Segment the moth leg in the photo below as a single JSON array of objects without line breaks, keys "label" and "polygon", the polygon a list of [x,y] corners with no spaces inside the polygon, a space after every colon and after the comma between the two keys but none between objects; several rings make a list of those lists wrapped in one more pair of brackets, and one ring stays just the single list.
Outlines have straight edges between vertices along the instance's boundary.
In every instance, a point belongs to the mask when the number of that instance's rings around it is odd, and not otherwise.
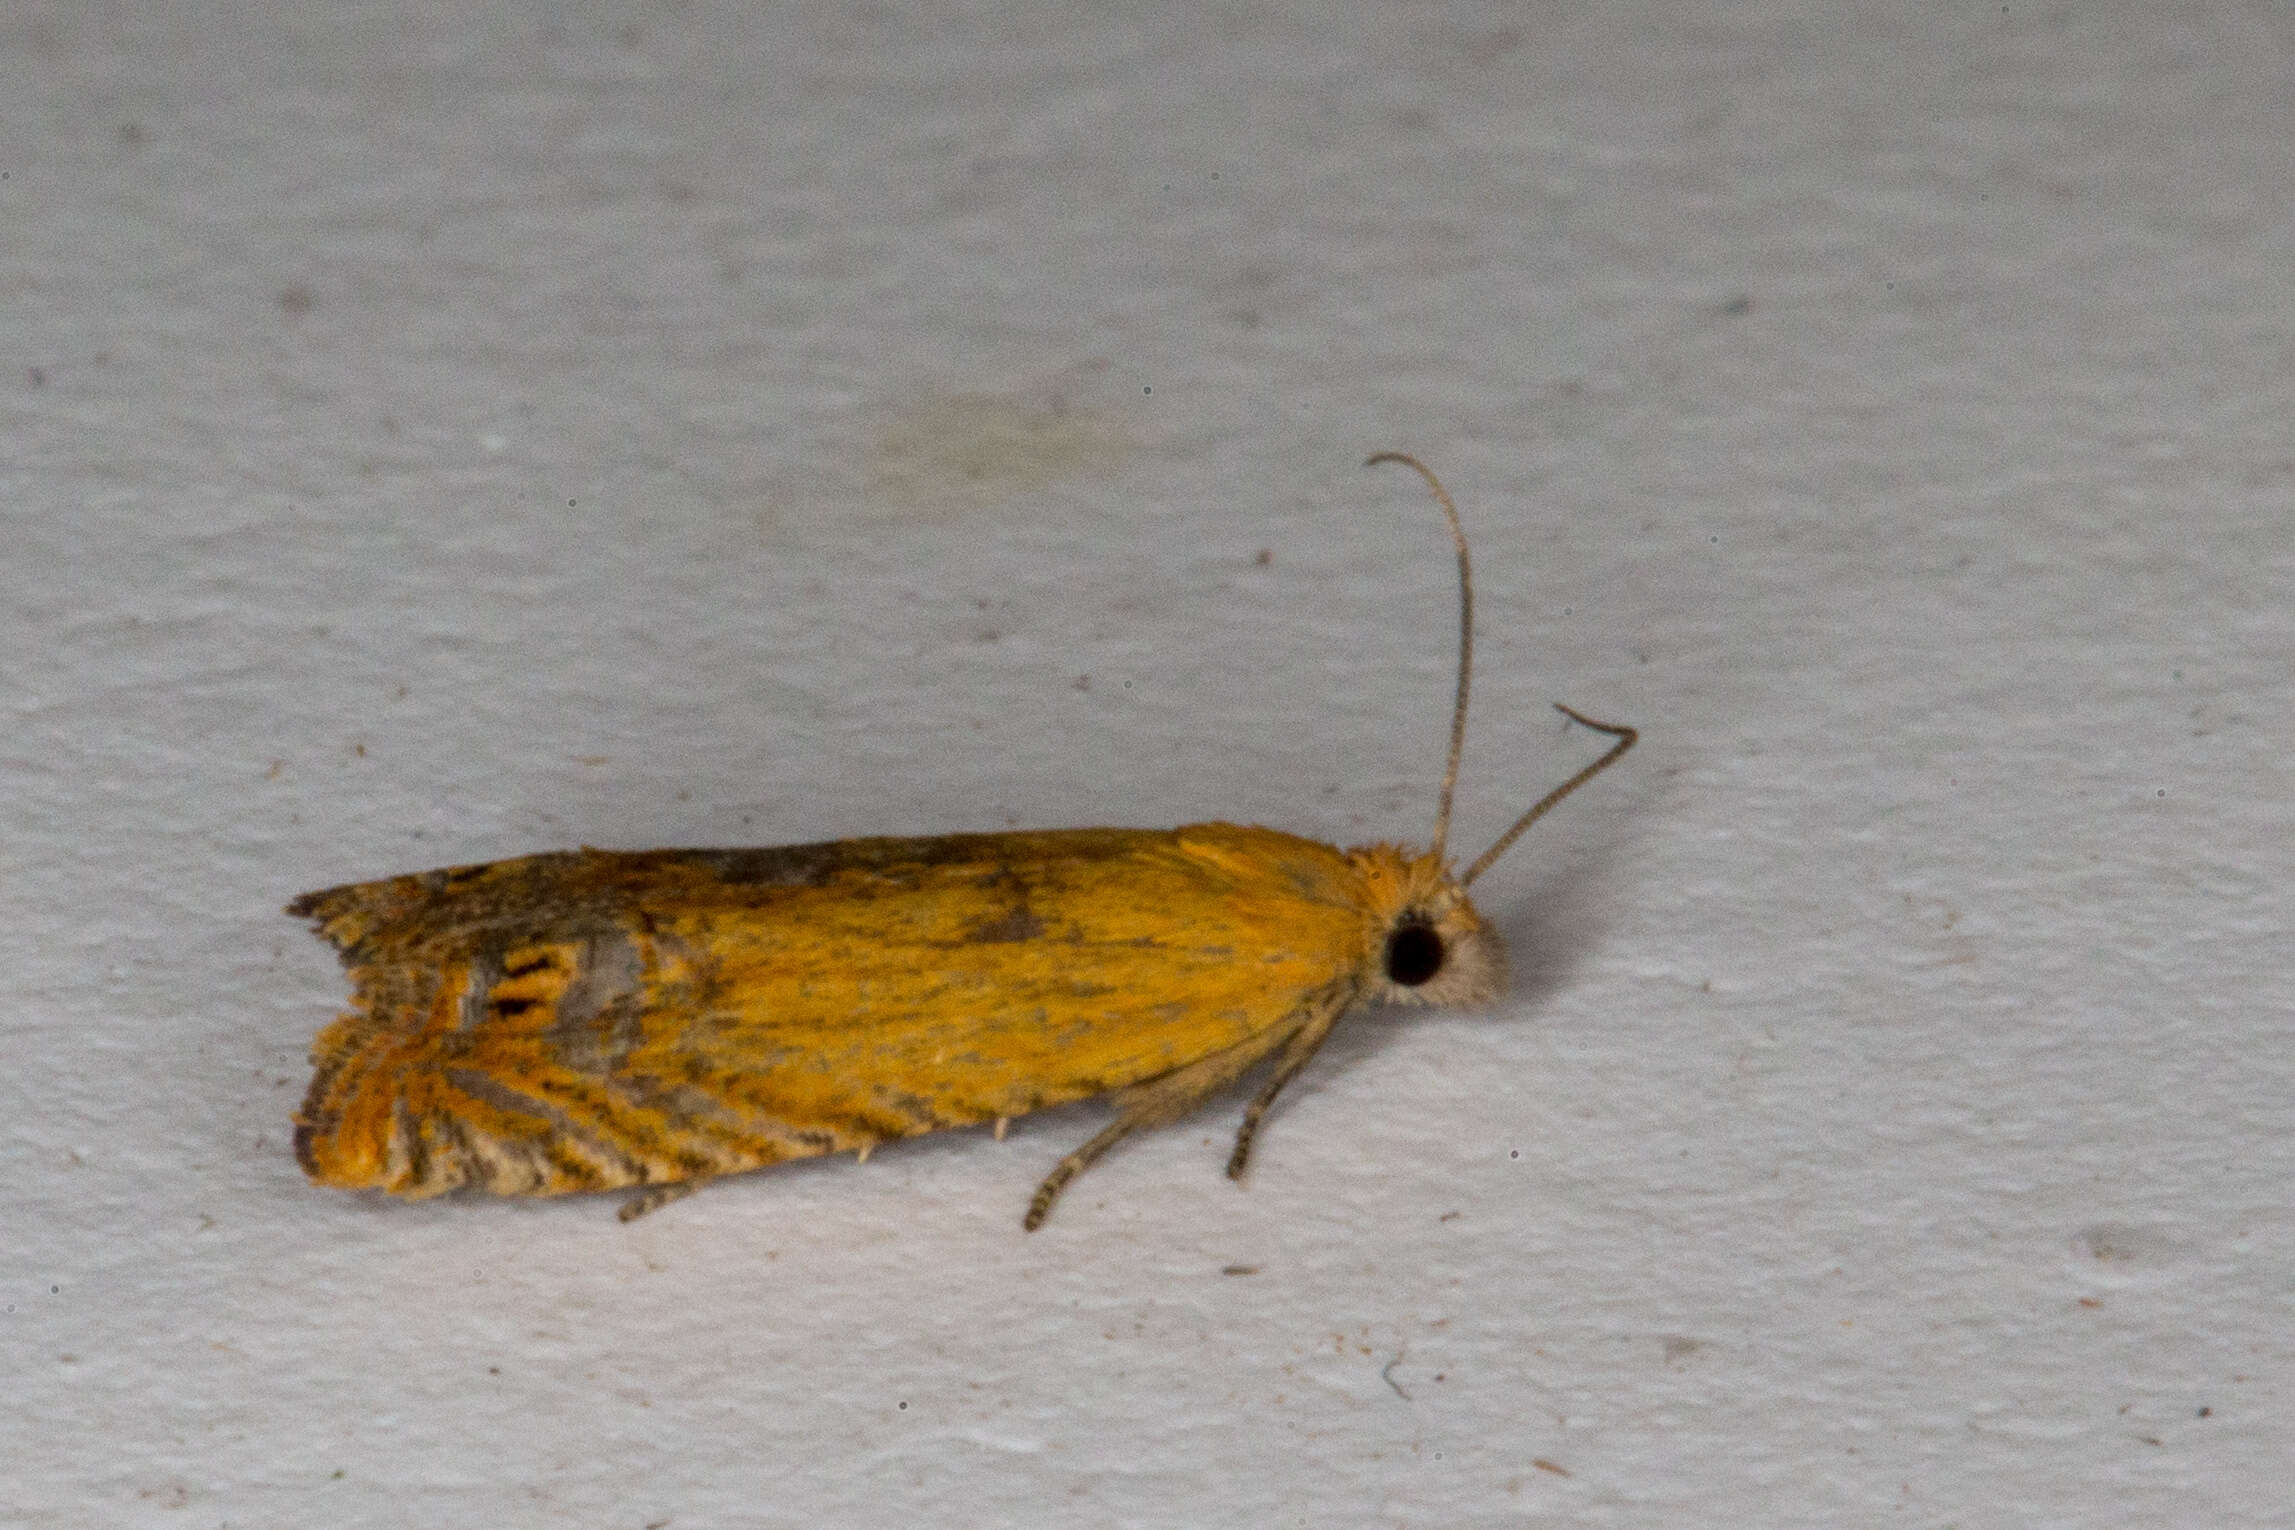
[{"label": "moth leg", "polygon": [[1295,1026],[1273,1028],[1268,1033],[1141,1083],[1127,1087],[1116,1094],[1117,1120],[1061,1161],[1035,1192],[1022,1223],[1031,1232],[1044,1222],[1053,1203],[1067,1183],[1132,1132],[1176,1122],[1258,1063],[1271,1051],[1296,1034]]},{"label": "moth leg", "polygon": [[1033,1231],[1040,1227],[1048,1215],[1053,1203],[1067,1183],[1132,1131],[1137,1124],[1120,1115],[1116,1121],[1062,1160],[1041,1184],[1033,1196],[1023,1220],[1024,1230]]},{"label": "moth leg", "polygon": [[627,1223],[691,1194],[707,1181],[700,1179],[692,1179],[684,1181],[659,1184],[647,1187],[631,1197],[619,1208],[618,1220]]},{"label": "moth leg", "polygon": [[1280,1093],[1313,1058],[1349,1005],[1344,998],[1323,1001],[1288,1037],[1271,1077],[1247,1107],[1225,1172],[1230,1179],[1241,1181],[1261,1119]]}]

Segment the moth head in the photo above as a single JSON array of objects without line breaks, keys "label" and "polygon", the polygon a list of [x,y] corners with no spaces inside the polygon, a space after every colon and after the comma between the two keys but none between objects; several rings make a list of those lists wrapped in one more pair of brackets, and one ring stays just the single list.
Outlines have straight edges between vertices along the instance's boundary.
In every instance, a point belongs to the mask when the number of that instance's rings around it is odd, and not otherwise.
[{"label": "moth head", "polygon": [[1429,855],[1416,855],[1394,846],[1375,846],[1350,852],[1350,858],[1370,894],[1371,938],[1361,978],[1366,998],[1406,1005],[1467,1006],[1486,1004],[1504,993],[1507,982],[1506,956],[1501,938],[1482,918],[1446,865]]},{"label": "moth head", "polygon": [[1348,853],[1364,889],[1374,939],[1360,975],[1361,989],[1367,997],[1405,1004],[1462,1005],[1486,1003],[1504,992],[1507,966],[1502,943],[1469,902],[1465,889],[1547,811],[1621,757],[1639,737],[1633,728],[1599,722],[1563,705],[1556,708],[1568,718],[1615,740],[1607,752],[1539,799],[1461,873],[1452,874],[1445,852],[1463,748],[1472,665],[1473,593],[1469,554],[1463,526],[1451,497],[1430,469],[1408,453],[1380,452],[1365,464],[1398,463],[1419,473],[1445,516],[1456,552],[1460,587],[1458,668],[1448,753],[1430,849],[1418,854],[1392,846],[1373,846]]}]

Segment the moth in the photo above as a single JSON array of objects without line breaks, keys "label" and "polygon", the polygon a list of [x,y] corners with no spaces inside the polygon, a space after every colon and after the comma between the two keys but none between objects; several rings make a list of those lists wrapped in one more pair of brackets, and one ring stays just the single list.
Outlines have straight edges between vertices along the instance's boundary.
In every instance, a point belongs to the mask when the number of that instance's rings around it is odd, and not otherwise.
[{"label": "moth", "polygon": [[1558,709],[1614,742],[1537,802],[1460,874],[1445,855],[1472,673],[1473,601],[1467,541],[1455,504],[1432,470],[1405,453],[1372,456],[1420,473],[1447,520],[1459,567],[1459,658],[1448,754],[1430,846],[1341,848],[1267,828],[1212,822],[1167,830],[1105,828],[847,840],[775,848],[556,852],[393,877],[307,893],[288,906],[337,949],[354,989],[349,1009],[315,1038],[312,1083],[294,1122],[297,1159],[318,1184],[424,1198],[465,1187],[508,1196],[637,1189],[620,1210],[626,1221],[714,1179],[795,1158],[849,1152],[944,1128],[995,1123],[1072,1101],[1109,1095],[1114,1120],[1050,1171],[1028,1204],[1023,1226],[1038,1228],[1065,1185],[1130,1133],[1177,1121],[1263,1063],[1271,1069],[1244,1111],[1225,1172],[1240,1181],[1265,1114],[1344,1016],[1372,1004],[1481,1005],[1507,982],[1502,940],[1468,900],[1468,889],[1532,824],[1634,746],[1636,730]]}]

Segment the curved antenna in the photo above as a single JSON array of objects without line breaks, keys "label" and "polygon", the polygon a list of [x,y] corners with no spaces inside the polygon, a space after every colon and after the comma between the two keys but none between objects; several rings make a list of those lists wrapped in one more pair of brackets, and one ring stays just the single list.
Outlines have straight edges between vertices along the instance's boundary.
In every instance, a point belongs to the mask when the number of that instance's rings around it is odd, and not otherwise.
[{"label": "curved antenna", "polygon": [[[1460,587],[1460,635],[1456,693],[1447,761],[1441,787],[1436,821],[1429,854],[1438,864],[1443,860],[1464,742],[1472,657],[1472,585],[1467,541],[1455,505],[1435,474],[1417,458],[1403,452],[1387,451],[1372,455],[1364,462],[1366,467],[1395,462],[1417,471],[1425,480],[1446,517],[1457,553]],[[1529,823],[1527,818],[1502,842],[1502,846]],[[1495,856],[1492,852],[1476,863],[1476,870]],[[1531,818],[1552,804],[1548,801],[1532,811]],[[1555,800],[1579,783],[1573,780]]]},{"label": "curved antenna", "polygon": [[1469,885],[1507,850],[1536,821],[1561,801],[1623,756],[1638,740],[1638,731],[1630,726],[1605,724],[1586,716],[1558,702],[1555,707],[1572,721],[1615,738],[1617,742],[1597,760],[1580,770],[1537,802],[1488,849],[1473,862],[1459,881],[1461,888]]}]

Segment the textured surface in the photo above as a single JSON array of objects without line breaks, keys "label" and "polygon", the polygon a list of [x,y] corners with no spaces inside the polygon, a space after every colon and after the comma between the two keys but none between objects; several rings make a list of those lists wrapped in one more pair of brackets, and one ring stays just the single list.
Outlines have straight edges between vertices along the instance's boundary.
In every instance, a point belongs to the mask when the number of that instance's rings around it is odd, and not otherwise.
[{"label": "textured surface", "polygon": [[[2289,993],[2295,228],[2283,7],[1675,5],[1157,7],[1082,26],[1065,6],[84,6],[21,0],[0,17],[0,976],[1,1522],[57,1526],[1368,1525],[2114,1527],[2283,1525],[2295,1435],[2295,1009]],[[1219,1177],[1236,1105],[1125,1147],[1025,1238],[1012,1199],[1101,1117],[1084,1108],[752,1177],[625,1227],[593,1201],[392,1204],[309,1187],[287,1146],[310,1037],[342,998],[335,958],[277,910],[302,888],[536,851],[1233,818],[1345,843],[1426,833],[1449,691],[1450,552],[1417,484],[1354,464],[1387,446],[1423,452],[1460,497],[1482,576],[1482,671],[1456,839],[1470,853],[1586,755],[1549,700],[1645,727],[1644,745],[1476,885],[1518,962],[1513,997],[1480,1016],[1379,1013],[1342,1028],[1269,1125],[1248,1189]]]}]

